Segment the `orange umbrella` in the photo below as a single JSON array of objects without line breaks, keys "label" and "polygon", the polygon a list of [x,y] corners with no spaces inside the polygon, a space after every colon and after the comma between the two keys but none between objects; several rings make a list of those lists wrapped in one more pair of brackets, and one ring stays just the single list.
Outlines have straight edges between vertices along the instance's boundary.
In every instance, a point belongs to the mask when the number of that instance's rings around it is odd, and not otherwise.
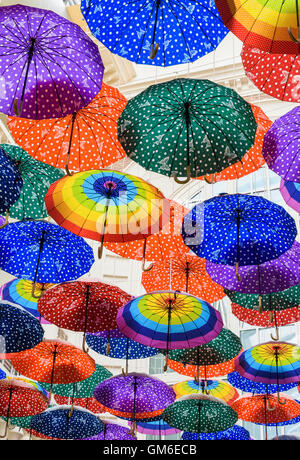
[{"label": "orange umbrella", "polygon": [[16,142],[34,158],[55,167],[81,171],[92,169],[102,169],[127,156],[118,140],[118,120],[127,103],[126,99],[118,90],[103,83],[101,90],[88,106],[63,118],[44,120],[34,120],[15,117],[8,117],[8,125]]},{"label": "orange umbrella", "polygon": [[175,259],[164,259],[163,261],[155,263],[151,271],[143,273],[142,278],[142,283],[147,292],[166,290],[171,290],[189,293],[209,303],[212,303],[221,299],[225,296],[223,288],[212,280],[209,276],[206,270],[206,260],[190,254],[182,253],[177,255]]},{"label": "orange umbrella", "polygon": [[181,229],[184,216],[190,211],[181,205],[171,200],[168,200],[170,204],[170,219],[163,227],[161,231],[155,234],[149,236],[144,239],[122,243],[117,243],[105,242],[104,246],[108,249],[124,258],[139,260],[143,260],[143,271],[150,270],[152,266],[145,269],[145,260],[154,262],[166,260],[166,258],[177,258],[178,254],[188,253],[189,249],[184,243],[181,234]]},{"label": "orange umbrella", "polygon": [[222,172],[204,176],[203,176],[196,179],[205,180],[210,183],[218,182],[228,180],[238,179],[256,171],[265,163],[264,157],[262,155],[262,149],[264,136],[273,123],[265,114],[259,106],[251,105],[253,113],[257,123],[257,128],[255,140],[253,147],[245,154],[242,160],[226,168]]},{"label": "orange umbrella", "polygon": [[234,371],[235,367],[234,362],[235,362],[235,358],[233,359],[219,364],[213,365],[200,366],[185,364],[168,359],[168,367],[173,370],[182,375],[193,377],[197,376],[202,379],[206,379],[216,377],[220,377],[228,374]]}]

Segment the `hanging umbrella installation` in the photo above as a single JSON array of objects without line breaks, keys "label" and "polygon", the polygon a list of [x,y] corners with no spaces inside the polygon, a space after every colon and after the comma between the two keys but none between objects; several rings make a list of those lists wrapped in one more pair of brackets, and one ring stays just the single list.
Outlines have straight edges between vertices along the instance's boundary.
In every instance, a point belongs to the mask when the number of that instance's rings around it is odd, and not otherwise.
[{"label": "hanging umbrella installation", "polygon": [[26,118],[8,117],[8,126],[16,142],[35,159],[57,168],[65,168],[69,173],[70,170],[81,171],[97,168],[104,168],[125,157],[125,153],[118,140],[118,119],[127,103],[125,97],[116,89],[103,83],[100,91],[97,95],[88,105],[65,117],[45,120],[31,120]]},{"label": "hanging umbrella installation", "polygon": [[281,194],[286,203],[293,209],[300,214],[300,184],[296,182],[293,182],[281,180],[280,189]]},{"label": "hanging umbrella installation", "polygon": [[248,431],[244,428],[235,424],[234,426],[226,430],[213,433],[194,433],[184,432],[181,439],[184,440],[192,440],[190,441],[197,440],[234,440],[238,441],[245,440],[250,440],[250,435]]},{"label": "hanging umbrella installation", "polygon": [[187,381],[181,382],[174,385],[173,386],[177,398],[187,395],[192,394],[203,394],[206,392],[212,396],[222,400],[229,404],[229,405],[239,397],[239,395],[235,388],[226,382],[214,380],[207,380],[209,381],[200,380],[197,382],[194,380],[189,380]]},{"label": "hanging umbrella installation", "polygon": [[0,101],[0,111],[8,115],[15,115],[33,119],[45,119],[65,116],[87,105],[96,95],[100,91],[104,69],[97,45],[93,43],[80,27],[52,11],[40,9],[22,5],[2,6],[0,13],[0,66],[1,88],[2,97]]},{"label": "hanging umbrella installation", "polygon": [[137,0],[133,2],[125,2],[92,0],[81,3],[81,11],[93,35],[113,53],[139,64],[144,64],[160,66],[170,66],[187,62],[192,62],[212,51],[216,48],[228,32],[222,21],[214,3],[192,2],[188,0],[181,0],[171,3],[165,0]]},{"label": "hanging umbrella installation", "polygon": [[16,164],[0,145],[0,208],[0,214],[4,214],[7,216],[4,223],[1,216],[1,229],[7,224],[9,215],[9,210],[16,202],[20,198],[23,185],[22,177],[18,168]]},{"label": "hanging umbrella installation", "polygon": [[[129,101],[119,120],[119,139],[129,157],[148,170],[168,176],[174,176],[177,183],[186,183],[191,178],[218,172],[242,159],[247,152],[254,144],[257,125],[250,105],[233,90],[224,87],[207,80],[184,79],[180,78],[157,85],[153,85]],[[187,177],[179,180],[178,176]]]}]

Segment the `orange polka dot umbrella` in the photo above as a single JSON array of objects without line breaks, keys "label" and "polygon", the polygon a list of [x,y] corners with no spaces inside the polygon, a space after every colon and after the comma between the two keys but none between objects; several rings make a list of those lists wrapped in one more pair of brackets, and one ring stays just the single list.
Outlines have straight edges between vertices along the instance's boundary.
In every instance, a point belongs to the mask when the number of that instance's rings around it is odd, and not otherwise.
[{"label": "orange polka dot umbrella", "polygon": [[65,117],[39,121],[15,117],[8,117],[8,125],[17,144],[21,146],[34,158],[50,165],[60,168],[66,167],[66,170],[84,171],[91,169],[102,169],[125,157],[125,153],[118,139],[117,126],[119,117],[127,104],[127,100],[118,90],[103,83],[101,90],[89,105],[72,114]]},{"label": "orange polka dot umbrella", "polygon": [[252,110],[257,123],[257,130],[254,144],[244,156],[242,160],[226,168],[222,172],[199,177],[196,179],[205,180],[210,183],[219,182],[221,181],[238,179],[243,177],[258,170],[265,162],[264,158],[262,154],[262,149],[264,136],[272,124],[272,122],[259,106],[251,105]]},{"label": "orange polka dot umbrella", "polygon": [[206,271],[206,260],[190,254],[182,253],[177,255],[175,259],[164,259],[163,261],[155,263],[151,271],[144,272],[142,276],[142,283],[147,292],[159,291],[168,289],[182,292],[186,292],[210,303],[220,300],[225,296],[223,288],[212,280]]},{"label": "orange polka dot umbrella", "polygon": [[207,365],[199,366],[187,364],[183,364],[179,362],[168,359],[168,367],[178,373],[182,375],[190,376],[191,377],[195,377],[199,372],[199,378],[206,380],[208,378],[219,377],[227,375],[234,371],[235,367],[234,363],[235,361],[235,357],[234,359],[221,363],[213,365]]},{"label": "orange polka dot umbrella", "polygon": [[145,270],[145,261],[158,262],[164,261],[169,258],[176,258],[180,254],[188,253],[189,249],[184,243],[181,234],[181,230],[183,218],[190,210],[171,200],[166,200],[169,202],[170,214],[170,219],[163,227],[161,231],[142,239],[123,243],[105,242],[104,245],[107,249],[125,258],[143,261],[143,271],[149,270],[153,267],[152,265]]},{"label": "orange polka dot umbrella", "polygon": [[90,411],[96,414],[105,413],[106,411],[104,407],[94,398],[93,397],[81,398],[71,398],[64,396],[56,395],[55,394],[54,399],[58,405],[64,405],[71,404],[73,408],[73,406],[81,407]]}]

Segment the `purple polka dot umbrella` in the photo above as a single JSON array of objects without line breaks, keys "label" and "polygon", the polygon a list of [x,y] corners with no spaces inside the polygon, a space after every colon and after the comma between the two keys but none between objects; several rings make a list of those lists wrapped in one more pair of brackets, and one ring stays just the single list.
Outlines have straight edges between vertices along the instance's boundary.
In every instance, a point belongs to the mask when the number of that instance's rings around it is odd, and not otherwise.
[{"label": "purple polka dot umbrella", "polygon": [[299,271],[300,265],[300,243],[294,242],[292,248],[278,258],[259,265],[246,266],[240,267],[240,275],[241,281],[237,280],[235,267],[207,262],[207,270],[211,278],[216,282],[225,288],[236,292],[262,295],[269,294],[275,292],[279,292],[296,285],[300,283],[300,275]]},{"label": "purple polka dot umbrella", "polygon": [[83,31],[79,26],[49,10],[34,8],[22,5],[15,5],[0,8],[0,111],[8,115],[15,115],[33,119],[47,119],[66,116],[88,105],[100,90],[104,68],[97,46]]},{"label": "purple polka dot umbrella", "polygon": [[269,168],[277,174],[283,179],[288,181],[300,183],[300,107],[296,107],[285,115],[276,120],[264,137],[263,148],[262,153]]},{"label": "purple polka dot umbrella", "polygon": [[136,440],[135,436],[130,434],[128,428],[115,424],[109,423],[105,423],[104,428],[99,434],[89,438],[85,438],[85,440],[125,440],[129,441],[132,440]]}]

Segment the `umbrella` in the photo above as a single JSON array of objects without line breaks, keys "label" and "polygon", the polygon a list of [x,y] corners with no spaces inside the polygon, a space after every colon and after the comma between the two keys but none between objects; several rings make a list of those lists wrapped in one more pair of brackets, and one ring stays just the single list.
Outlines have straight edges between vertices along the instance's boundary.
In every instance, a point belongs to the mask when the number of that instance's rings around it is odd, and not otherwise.
[{"label": "umbrella", "polygon": [[10,417],[20,417],[36,415],[44,411],[48,406],[48,400],[46,396],[33,385],[21,379],[6,379],[0,381],[0,415],[6,417],[6,427],[5,434],[0,438],[4,438],[7,436],[8,428],[8,422]]},{"label": "umbrella", "polygon": [[89,271],[94,262],[94,257],[92,248],[81,238],[58,226],[44,221],[23,221],[9,224],[0,231],[0,269],[5,271],[18,278],[27,279],[33,281],[32,293],[34,297],[35,283],[59,283],[78,278]]},{"label": "umbrella", "polygon": [[238,194],[230,195],[224,194],[210,199],[195,206],[189,214],[184,218],[182,232],[184,241],[197,255],[217,264],[235,266],[237,279],[240,280],[239,271],[239,266],[256,265],[275,259],[290,249],[295,240],[297,233],[294,219],[280,206],[267,200],[264,197]]},{"label": "umbrella", "polygon": [[87,170],[93,168],[103,168],[125,157],[125,153],[118,140],[118,132],[117,125],[118,119],[127,102],[124,96],[116,89],[103,83],[100,91],[94,99],[85,107],[65,117],[46,120],[32,120],[24,118],[8,117],[8,126],[16,142],[34,158],[57,168],[64,168],[79,171]]},{"label": "umbrella", "polygon": [[6,378],[6,374],[0,367],[0,380],[2,380]]},{"label": "umbrella", "polygon": [[189,380],[187,381],[181,382],[174,385],[173,386],[177,398],[187,395],[192,394],[204,394],[206,390],[211,396],[212,396],[222,400],[229,404],[230,404],[239,397],[239,395],[235,388],[226,382],[214,380],[202,381],[197,382],[194,380]]},{"label": "umbrella", "polygon": [[238,420],[237,414],[228,404],[221,400],[212,396],[192,394],[181,398],[166,408],[163,414],[163,420],[167,422],[169,425],[181,430],[197,433],[210,433],[218,431],[223,431],[233,426]]},{"label": "umbrella", "polygon": [[139,260],[143,261],[142,267],[143,271],[149,271],[154,267],[152,265],[145,269],[145,261],[160,262],[179,257],[182,254],[186,253],[190,250],[184,243],[181,234],[181,228],[184,215],[190,211],[172,200],[168,200],[170,208],[170,214],[168,222],[166,222],[161,231],[148,236],[141,240],[132,241],[124,243],[114,243],[108,242],[104,244],[106,248],[124,258]]},{"label": "umbrella", "polygon": [[132,427],[131,434],[134,434],[135,422],[147,419],[151,419],[161,415],[166,407],[168,407],[175,399],[175,395],[174,390],[161,380],[149,376],[145,374],[135,373],[130,373],[125,376],[121,374],[110,378],[99,384],[94,391],[94,396],[98,402],[104,406],[108,412],[119,417],[124,418],[133,422]]},{"label": "umbrella", "polygon": [[59,327],[70,330],[83,332],[83,350],[85,350],[85,342],[86,332],[94,332],[110,330],[117,327],[116,320],[117,314],[119,309],[133,298],[118,287],[99,282],[79,281],[74,281],[60,284],[46,291],[38,302],[38,310],[45,319]]},{"label": "umbrella", "polygon": [[[256,394],[270,394],[277,393],[278,389],[276,384],[266,384],[252,381],[240,375],[238,372],[235,371],[228,374],[227,377],[228,382],[234,387],[244,392]],[[288,384],[280,384],[279,387],[280,392],[287,391],[294,388],[298,383],[290,383]]]},{"label": "umbrella", "polygon": [[49,383],[50,401],[51,397],[53,384],[68,384],[82,381],[90,377],[96,370],[95,362],[90,356],[71,344],[58,340],[45,340],[32,349],[18,353],[10,359],[15,370],[21,374],[38,381],[42,384],[42,382]]},{"label": "umbrella", "polygon": [[300,213],[300,186],[297,182],[293,182],[281,180],[280,189],[281,194],[287,204],[297,212]]},{"label": "umbrella", "polygon": [[94,170],[75,174],[71,177],[67,176],[51,185],[45,199],[46,206],[50,216],[61,226],[80,236],[102,242],[98,252],[101,258],[104,241],[122,242],[145,238],[156,231],[159,231],[167,220],[167,203],[160,191],[155,187],[138,177],[112,170]]},{"label": "umbrella", "polygon": [[86,335],[86,344],[95,352],[110,358],[121,359],[126,360],[126,373],[128,373],[128,360],[145,359],[156,355],[160,352],[157,349],[143,345],[126,337],[119,329],[110,330]]},{"label": "umbrella", "polygon": [[292,182],[300,183],[299,150],[299,130],[300,108],[296,107],[276,120],[268,131],[264,138],[263,149],[263,155],[269,168],[277,174],[283,179]]},{"label": "umbrella", "polygon": [[234,364],[235,358],[221,363],[217,363],[213,365],[196,366],[196,365],[185,364],[169,359],[168,362],[168,367],[173,370],[179,374],[189,376],[197,379],[197,375],[199,372],[199,377],[205,379],[209,378],[225,376],[229,373],[234,371]]},{"label": "umbrella", "polygon": [[83,31],[80,27],[51,11],[20,5],[14,5],[1,8],[0,17],[0,67],[1,89],[0,111],[8,115],[15,115],[35,119],[44,119],[65,116],[87,105],[100,90],[104,68],[97,46]]},{"label": "umbrella", "polygon": [[125,427],[112,423],[104,423],[104,427],[103,429],[99,434],[92,437],[87,438],[84,440],[119,440],[132,441],[136,440],[136,437],[128,433],[128,429]]},{"label": "umbrella", "polygon": [[283,399],[287,402],[284,405],[280,404],[277,398],[272,395],[264,394],[265,395],[244,396],[237,400],[232,404],[232,408],[237,412],[239,419],[253,423],[266,425],[265,426],[266,441],[267,439],[267,426],[281,423],[299,417],[300,413],[300,406],[297,402],[285,395]]},{"label": "umbrella", "polygon": [[94,0],[81,3],[81,11],[93,35],[112,52],[129,60],[141,64],[151,64],[161,66],[170,66],[187,62],[192,62],[212,51],[216,48],[228,32],[221,19],[214,2],[196,2],[188,0],[181,0],[171,3],[165,0],[147,1],[138,0],[131,2],[107,1]]},{"label": "umbrella", "polygon": [[0,209],[0,213],[2,214],[6,213],[6,219],[4,224],[1,216],[1,228],[7,224],[9,215],[9,211],[12,206],[20,198],[23,185],[22,177],[18,168],[16,164],[6,152],[0,145]]},{"label": "umbrella", "polygon": [[80,407],[86,409],[95,414],[99,414],[107,412],[106,411],[103,407],[103,406],[98,403],[95,398],[91,397],[81,398],[72,398],[65,396],[55,395],[54,398],[55,402],[59,405],[66,405],[70,404],[72,408],[73,407]]},{"label": "umbrella", "polygon": [[[119,120],[119,139],[129,157],[147,169],[168,176],[175,176],[175,180],[180,183],[186,183],[190,178],[218,172],[242,159],[254,142],[257,125],[250,105],[233,90],[207,80],[183,79],[181,78],[151,86],[129,101]],[[177,176],[187,176],[186,180],[180,180]]]},{"label": "umbrella", "polygon": [[235,35],[247,45],[256,47],[264,51],[281,54],[284,53],[295,54],[299,53],[300,30],[299,21],[298,0],[291,2],[284,0],[277,0],[274,2],[254,2],[251,0],[246,0],[241,4],[240,0],[216,0],[216,5],[224,23]]},{"label": "umbrella", "polygon": [[224,431],[212,433],[194,433],[184,432],[181,439],[184,440],[235,440],[239,441],[244,440],[250,440],[250,435],[248,431],[244,428],[237,425],[235,425],[230,428]]},{"label": "umbrella", "polygon": [[145,422],[141,421],[137,423],[136,424],[136,428],[137,432],[142,434],[149,435],[159,436],[160,440],[162,436],[166,436],[176,434],[182,431],[172,427],[171,427],[165,422],[161,419],[153,421],[149,422]]},{"label": "umbrella", "polygon": [[253,293],[258,294],[258,308],[262,310],[262,296],[283,291],[300,283],[300,275],[299,271],[300,257],[300,243],[294,242],[292,248],[283,254],[277,259],[272,260],[259,265],[248,265],[239,268],[240,280],[236,278],[236,268],[210,262],[207,263],[207,271],[212,280],[229,290],[235,291],[246,294]]},{"label": "umbrella", "polygon": [[12,159],[16,166],[23,181],[20,198],[9,208],[9,213],[12,218],[20,220],[31,219],[40,219],[48,217],[44,201],[45,196],[51,183],[56,181],[64,176],[64,174],[61,170],[54,168],[34,159],[24,150],[18,146],[6,144],[1,144],[0,148],[4,150],[7,155]]},{"label": "umbrella", "polygon": [[235,369],[240,375],[249,379],[252,381],[267,384],[277,384],[278,402],[284,405],[285,401],[280,401],[279,390],[279,385],[291,383],[299,381],[300,371],[300,349],[298,346],[284,342],[267,342],[250,348],[246,350],[237,357],[235,363]]},{"label": "umbrella", "polygon": [[134,340],[145,345],[166,350],[166,360],[165,371],[166,369],[169,350],[202,345],[214,339],[221,331],[223,324],[221,316],[219,312],[206,302],[187,294],[178,293],[175,291],[159,291],[143,295],[132,300],[118,311],[117,320],[118,327],[125,335]]},{"label": "umbrella", "polygon": [[244,156],[241,160],[234,164],[225,168],[222,172],[199,177],[197,179],[205,180],[206,182],[213,183],[219,182],[225,180],[232,180],[241,178],[256,171],[266,163],[262,154],[263,139],[265,134],[272,124],[271,120],[265,114],[259,106],[251,105],[253,114],[257,123],[257,129],[254,144]]},{"label": "umbrella", "polygon": [[[38,299],[32,296],[33,282],[28,280],[20,279],[14,279],[0,287],[0,296],[3,302],[17,304],[37,318],[40,319],[41,323],[48,324],[48,322],[42,318],[38,310]],[[44,291],[54,286],[54,284],[42,283],[36,283],[35,290],[35,295],[38,297],[44,293]]]},{"label": "umbrella", "polygon": [[18,353],[32,348],[39,344],[43,339],[44,331],[41,325],[37,319],[17,305],[13,305],[0,303],[0,359],[9,359],[11,354]]},{"label": "umbrella", "polygon": [[271,96],[284,101],[298,103],[300,102],[299,81],[300,60],[298,54],[272,54],[254,47],[244,46],[242,50],[241,56],[244,68],[247,76],[259,90]]},{"label": "umbrella", "polygon": [[151,292],[161,290],[170,289],[188,293],[202,299],[207,302],[212,303],[222,299],[224,296],[224,291],[222,287],[212,281],[206,270],[206,260],[190,254],[182,254],[182,253],[171,259],[165,259],[160,262],[155,263],[151,271],[143,273],[142,278],[142,284],[147,292]]},{"label": "umbrella", "polygon": [[104,426],[103,422],[97,417],[89,411],[81,408],[71,408],[71,406],[64,406],[62,407],[53,407],[32,418],[31,423],[31,429],[45,436],[57,439],[69,440],[74,439],[81,439],[99,434],[103,430]]}]

